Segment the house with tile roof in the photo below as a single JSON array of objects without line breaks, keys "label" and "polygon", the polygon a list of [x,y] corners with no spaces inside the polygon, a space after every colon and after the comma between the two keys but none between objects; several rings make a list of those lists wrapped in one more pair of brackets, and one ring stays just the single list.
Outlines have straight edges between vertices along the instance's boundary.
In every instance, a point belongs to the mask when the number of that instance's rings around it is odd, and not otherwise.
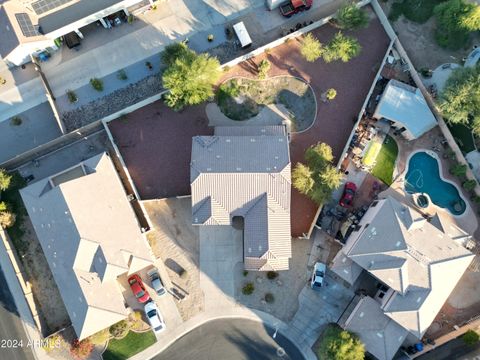
[{"label": "house with tile roof", "polygon": [[20,191],[24,203],[76,333],[79,339],[85,338],[127,317],[127,311],[121,287],[117,279],[122,276],[127,276],[153,264],[153,255],[130,204],[120,179],[108,154],[101,153],[57,174],[33,183]]},{"label": "house with tile roof", "polygon": [[246,270],[256,270],[263,271],[288,269],[291,252],[290,203],[291,191],[291,168],[288,137],[284,126],[239,126],[235,127],[216,127],[214,136],[198,136],[193,138],[192,145],[191,172],[192,218],[193,225],[212,226],[230,226],[241,223],[244,239],[244,265]]},{"label": "house with tile roof", "polygon": [[373,297],[362,298],[352,304],[339,322],[341,326],[358,334],[369,352],[380,360],[391,359],[408,335],[421,339],[474,257],[471,252],[450,237],[444,226],[438,226],[438,222],[426,218],[416,210],[389,197],[374,202],[349,237],[345,246],[336,256],[331,265],[331,270],[348,283],[353,285],[363,272],[367,272],[377,283],[377,291]]}]

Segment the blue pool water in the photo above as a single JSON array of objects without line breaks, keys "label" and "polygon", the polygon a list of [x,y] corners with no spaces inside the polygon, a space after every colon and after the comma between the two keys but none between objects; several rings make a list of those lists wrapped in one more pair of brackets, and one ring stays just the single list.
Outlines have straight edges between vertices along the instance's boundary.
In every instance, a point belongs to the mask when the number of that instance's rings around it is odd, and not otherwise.
[{"label": "blue pool water", "polygon": [[462,199],[456,186],[442,180],[439,174],[439,165],[437,159],[425,152],[417,152],[409,159],[408,170],[405,179],[405,190],[409,193],[427,193],[430,197],[433,203],[440,207],[448,209],[453,215],[460,215],[465,211],[466,205],[463,199]]}]

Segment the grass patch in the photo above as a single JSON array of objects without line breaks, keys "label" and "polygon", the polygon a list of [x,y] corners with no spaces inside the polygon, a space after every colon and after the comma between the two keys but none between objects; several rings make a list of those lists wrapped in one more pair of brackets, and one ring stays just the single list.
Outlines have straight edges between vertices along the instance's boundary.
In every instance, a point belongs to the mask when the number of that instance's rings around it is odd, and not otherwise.
[{"label": "grass patch", "polygon": [[427,22],[433,14],[434,7],[440,3],[444,2],[446,0],[404,0],[400,2],[393,3],[389,14],[388,16],[391,21],[396,21],[402,14],[409,20],[421,24]]},{"label": "grass patch", "polygon": [[20,189],[26,186],[26,182],[18,172],[12,173],[12,179],[10,187],[6,191],[2,192],[2,201],[6,202],[10,206],[13,213],[16,214],[16,220],[14,225],[6,230],[20,258],[26,251],[28,246],[24,243],[23,238],[24,232],[23,227],[24,217],[28,215],[19,192]]},{"label": "grass patch", "polygon": [[468,127],[463,124],[453,124],[447,123],[448,126],[452,134],[463,153],[468,153],[472,151],[476,150],[475,144],[472,132]]},{"label": "grass patch", "polygon": [[389,186],[392,184],[393,178],[393,172],[396,159],[398,155],[398,147],[396,142],[392,137],[387,135],[387,136],[376,158],[376,164],[370,173],[374,176]]},{"label": "grass patch", "polygon": [[377,142],[371,141],[368,146],[368,148],[364,157],[362,161],[364,165],[369,166],[373,165],[375,161],[382,146],[383,145]]},{"label": "grass patch", "polygon": [[119,340],[115,339],[111,340],[107,348],[103,354],[103,360],[125,360],[134,355],[154,344],[156,341],[156,337],[152,331],[141,333],[137,333],[130,331],[125,337]]}]

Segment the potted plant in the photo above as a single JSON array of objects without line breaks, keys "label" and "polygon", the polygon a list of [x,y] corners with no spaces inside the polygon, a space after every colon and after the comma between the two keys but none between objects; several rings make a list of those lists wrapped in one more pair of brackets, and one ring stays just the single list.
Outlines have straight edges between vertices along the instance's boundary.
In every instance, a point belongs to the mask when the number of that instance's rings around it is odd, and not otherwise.
[{"label": "potted plant", "polygon": [[209,34],[207,37],[208,42],[212,42],[214,39],[214,35],[213,34]]},{"label": "potted plant", "polygon": [[74,91],[70,90],[67,90],[66,94],[67,94],[68,99],[70,103],[76,103],[78,100],[78,98]]},{"label": "potted plant", "polygon": [[147,61],[148,62],[145,62],[146,67],[150,70],[154,69],[153,68],[153,66],[151,62]]}]

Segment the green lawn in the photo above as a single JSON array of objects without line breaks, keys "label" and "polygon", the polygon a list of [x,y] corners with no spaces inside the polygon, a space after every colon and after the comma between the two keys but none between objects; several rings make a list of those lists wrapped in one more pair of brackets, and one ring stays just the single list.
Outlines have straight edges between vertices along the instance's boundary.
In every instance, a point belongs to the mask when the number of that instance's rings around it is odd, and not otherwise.
[{"label": "green lawn", "polygon": [[433,15],[433,11],[434,7],[445,0],[404,0],[402,1],[393,3],[389,15],[389,19],[393,21],[397,20],[402,14],[408,19],[414,22],[420,23],[424,23]]},{"label": "green lawn", "polygon": [[398,148],[397,144],[393,138],[387,135],[385,140],[376,159],[376,166],[372,169],[371,174],[383,182],[387,185],[390,186],[392,182],[393,172],[395,163],[398,153]]},{"label": "green lawn", "polygon": [[471,130],[466,126],[462,124],[447,124],[455,140],[463,152],[466,153],[476,150],[475,144]]},{"label": "green lawn", "polygon": [[125,360],[152,345],[156,342],[156,337],[152,331],[142,333],[138,333],[131,331],[123,338],[119,340],[115,339],[110,340],[109,344],[106,350],[102,356],[104,360]]}]

